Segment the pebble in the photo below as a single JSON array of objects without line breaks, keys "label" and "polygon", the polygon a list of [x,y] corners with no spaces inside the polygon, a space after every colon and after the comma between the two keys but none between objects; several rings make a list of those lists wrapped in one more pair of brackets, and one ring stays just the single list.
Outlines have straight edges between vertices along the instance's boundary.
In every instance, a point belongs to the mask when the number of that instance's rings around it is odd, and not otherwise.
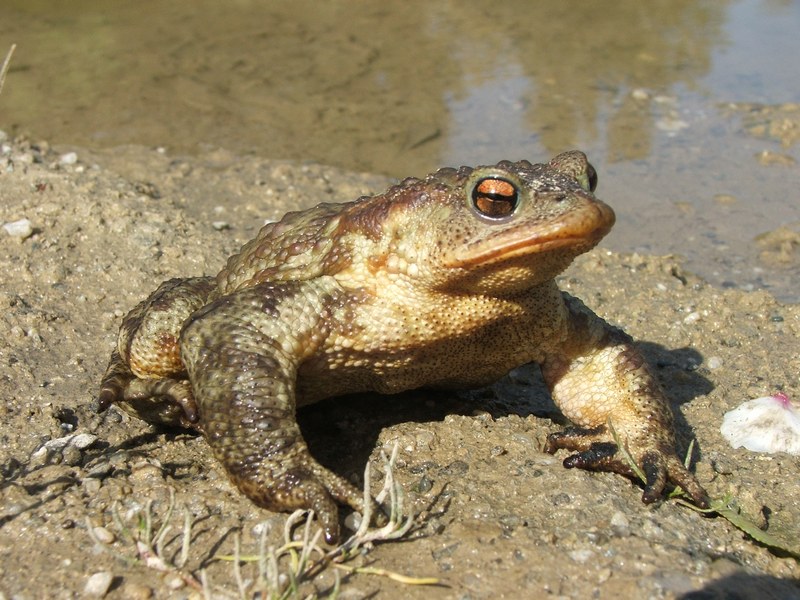
[{"label": "pebble", "polygon": [[796,164],[796,160],[791,156],[787,154],[783,154],[765,150],[756,155],[757,160],[761,165],[768,166],[776,165],[783,166],[792,166]]},{"label": "pebble", "polygon": [[165,576],[164,582],[167,588],[171,590],[177,590],[183,588],[185,584],[184,580],[180,576],[173,574],[169,574]]},{"label": "pebble", "polygon": [[688,325],[696,323],[701,317],[700,313],[696,311],[694,311],[688,315],[684,318],[683,323]]},{"label": "pebble", "polygon": [[83,591],[85,597],[100,598],[105,596],[109,590],[113,580],[113,574],[108,571],[101,571],[90,576]]},{"label": "pebble", "polygon": [[344,521],[344,525],[347,530],[352,531],[357,531],[361,525],[362,521],[362,516],[355,512],[351,512],[345,517]]},{"label": "pebble", "polygon": [[106,528],[101,526],[97,526],[92,529],[92,532],[95,538],[100,542],[104,544],[112,544],[115,540],[115,535],[110,531]]},{"label": "pebble", "polygon": [[79,434],[71,434],[63,437],[50,440],[44,443],[45,444],[32,454],[32,458],[38,458],[45,455],[49,452],[63,450],[70,446],[74,447],[80,450],[86,449],[90,446],[97,440],[97,436],[89,433],[83,433]]},{"label": "pebble", "polygon": [[159,482],[164,479],[164,473],[160,463],[157,461],[141,461],[131,466],[131,473],[129,477],[132,482],[143,483],[150,483]]},{"label": "pebble", "polygon": [[676,117],[666,117],[658,120],[655,124],[656,128],[667,133],[676,133],[689,127],[689,123]]},{"label": "pebble", "polygon": [[224,221],[215,221],[211,224],[213,229],[220,231],[230,229],[230,225],[228,222]]},{"label": "pebble", "polygon": [[153,592],[151,588],[143,584],[133,582],[129,582],[124,585],[120,591],[122,597],[126,600],[147,600],[153,597]]},{"label": "pebble", "polygon": [[33,233],[33,228],[30,220],[24,218],[16,221],[4,223],[2,228],[11,236],[23,240],[29,238]]},{"label": "pebble", "polygon": [[617,511],[612,516],[610,522],[611,529],[616,536],[621,537],[626,537],[630,535],[630,523],[626,515],[622,511]]},{"label": "pebble", "polygon": [[63,165],[72,165],[76,163],[78,159],[77,153],[73,152],[69,152],[62,154],[59,158],[59,163]]},{"label": "pebble", "polygon": [[714,370],[722,366],[722,358],[715,356],[713,356],[708,359],[707,364],[708,369]]},{"label": "pebble", "polygon": [[583,564],[589,562],[594,556],[594,552],[589,549],[580,549],[568,552],[569,557],[576,563]]}]

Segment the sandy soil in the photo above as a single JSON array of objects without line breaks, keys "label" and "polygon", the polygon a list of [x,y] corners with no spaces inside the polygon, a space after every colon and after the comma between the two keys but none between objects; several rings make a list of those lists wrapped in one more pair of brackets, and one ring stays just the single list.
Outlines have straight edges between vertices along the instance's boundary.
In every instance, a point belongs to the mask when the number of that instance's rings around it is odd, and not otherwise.
[{"label": "sandy soil", "polygon": [[[325,167],[237,157],[222,150],[189,160],[141,147],[94,153],[6,140],[0,159],[0,225],[28,218],[31,229],[14,236],[0,228],[0,416],[0,598],[81,598],[92,574],[109,573],[108,598],[202,597],[175,577],[143,564],[114,521],[112,506],[127,520],[150,501],[157,518],[163,517],[171,489],[198,522],[186,570],[195,574],[205,568],[216,596],[237,591],[232,567],[211,557],[233,552],[234,532],[240,533],[243,553],[255,553],[260,529],[272,525],[270,540],[277,540],[285,517],[258,510],[232,488],[200,437],[155,429],[113,411],[99,417],[89,409],[123,314],[167,277],[215,273],[228,255],[254,234],[264,220],[278,218],[287,208],[353,198],[363,192],[380,190],[387,181]],[[529,597],[580,598],[800,598],[798,560],[758,545],[723,519],[706,517],[670,501],[654,507],[640,503],[640,487],[619,476],[564,470],[560,459],[540,452],[545,435],[563,426],[535,373],[522,368],[491,388],[459,395],[412,393],[396,397],[363,396],[324,403],[302,411],[301,422],[313,452],[335,470],[358,481],[368,460],[380,468],[379,450],[400,442],[399,478],[421,515],[408,540],[380,545],[361,562],[403,573],[441,578],[439,588],[414,588],[378,576],[358,575],[344,579],[341,598],[517,598],[524,589]],[[762,527],[791,541],[800,538],[800,458],[732,450],[718,433],[722,414],[746,400],[779,391],[798,396],[800,307],[781,305],[765,293],[715,289],[682,269],[676,258],[613,254],[600,249],[582,258],[562,279],[562,285],[638,338],[667,388],[684,438],[697,437],[697,474],[715,498],[732,492],[747,515]],[[170,532],[166,555],[176,554],[179,540]],[[323,593],[333,580],[327,573],[316,584]],[[103,545],[89,538],[88,523],[99,532]],[[65,445],[56,441],[75,433],[84,435]]]}]

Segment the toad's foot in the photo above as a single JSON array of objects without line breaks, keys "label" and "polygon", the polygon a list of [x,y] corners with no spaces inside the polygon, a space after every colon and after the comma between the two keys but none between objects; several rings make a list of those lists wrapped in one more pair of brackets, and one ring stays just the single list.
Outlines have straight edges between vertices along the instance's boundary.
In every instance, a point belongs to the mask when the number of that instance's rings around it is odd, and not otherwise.
[{"label": "toad's foot", "polygon": [[556,404],[578,428],[550,436],[545,449],[552,453],[561,448],[578,452],[564,461],[564,466],[616,472],[635,477],[636,473],[618,447],[616,437],[644,474],[645,491],[642,500],[647,503],[653,502],[660,497],[668,481],[680,486],[701,507],[709,506],[707,495],[696,479],[685,467],[675,453],[674,417],[664,393],[639,351],[625,333],[607,324],[576,299],[565,294],[569,332],[563,345],[555,350],[542,365],[542,371]]},{"label": "toad's foot", "polygon": [[325,325],[321,320],[326,307],[339,301],[340,289],[331,281],[322,278],[317,282],[263,283],[221,298],[192,314],[181,335],[181,356],[193,386],[203,431],[214,453],[238,488],[256,504],[273,511],[314,510],[323,528],[326,541],[333,544],[339,537],[338,501],[364,514],[364,494],[346,480],[319,465],[310,454],[295,419],[295,398],[297,371],[302,361],[315,350]]},{"label": "toad's foot", "polygon": [[132,309],[123,320],[118,337],[116,350],[112,354],[95,404],[99,413],[114,403],[127,412],[147,422],[196,428],[199,416],[189,381],[180,358],[179,339],[182,326],[191,313],[208,303],[216,292],[216,281],[209,277],[173,279],[165,282],[145,300]]},{"label": "toad's foot", "polygon": [[147,422],[192,428],[197,428],[198,416],[197,406],[188,381],[169,378],[140,379],[133,375],[116,350],[112,355],[98,395],[95,406],[97,412],[102,412],[109,408],[112,404],[116,404],[125,411]]},{"label": "toad's foot", "polygon": [[[708,496],[693,474],[689,472],[673,452],[671,448],[664,448],[662,443],[648,443],[647,439],[635,441],[629,439],[620,439],[624,444],[628,454],[645,478],[642,501],[649,504],[661,498],[666,484],[670,482],[683,489],[692,499],[697,506],[706,509],[709,505]],[[553,455],[559,448],[578,452],[564,459],[563,464],[566,468],[580,468],[590,470],[615,472],[637,479],[637,473],[611,436],[607,426],[600,426],[592,429],[571,428],[563,432],[549,435],[544,450]]]}]

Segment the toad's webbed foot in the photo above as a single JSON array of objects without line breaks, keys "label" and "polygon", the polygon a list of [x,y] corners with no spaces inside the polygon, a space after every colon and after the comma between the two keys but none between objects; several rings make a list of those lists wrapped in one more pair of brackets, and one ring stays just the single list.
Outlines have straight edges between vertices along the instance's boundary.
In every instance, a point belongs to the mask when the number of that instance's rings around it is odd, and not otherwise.
[{"label": "toad's webbed foot", "polygon": [[205,305],[216,294],[216,281],[209,277],[174,279],[164,282],[145,300],[132,309],[122,321],[115,350],[112,354],[95,405],[98,413],[115,404],[132,415],[152,423],[196,428],[199,420],[198,409],[180,357],[179,339],[182,326],[191,313]]},{"label": "toad's webbed foot", "polygon": [[95,409],[98,413],[107,410],[112,404],[116,404],[123,410],[147,422],[182,427],[197,428],[199,419],[197,405],[193,396],[190,383],[186,380],[167,378],[140,379],[133,375],[116,350],[112,356],[95,403]]},{"label": "toad's webbed foot", "polygon": [[[562,432],[549,435],[544,450],[553,455],[559,448],[577,452],[562,461],[565,468],[579,468],[588,470],[616,472],[637,479],[637,473],[611,437],[606,426],[600,426],[592,429],[572,428]],[[705,508],[709,506],[709,500],[705,491],[694,476],[675,455],[671,448],[659,448],[660,444],[632,443],[629,439],[626,445],[627,451],[645,477],[642,501],[649,504],[659,500],[663,495],[665,486],[670,482],[683,489],[698,507]]]}]

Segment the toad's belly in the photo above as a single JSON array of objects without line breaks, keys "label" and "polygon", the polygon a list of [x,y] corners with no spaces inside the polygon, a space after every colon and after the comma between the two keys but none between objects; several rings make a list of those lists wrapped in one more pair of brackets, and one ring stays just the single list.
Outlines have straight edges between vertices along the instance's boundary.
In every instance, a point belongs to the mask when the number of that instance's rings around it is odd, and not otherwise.
[{"label": "toad's belly", "polygon": [[473,342],[448,340],[448,344],[433,344],[427,347],[377,355],[368,353],[329,354],[312,358],[303,363],[298,371],[296,397],[298,406],[310,404],[326,398],[347,394],[373,391],[382,394],[393,394],[417,388],[458,389],[468,389],[487,385],[503,377],[512,369],[531,362],[540,363],[546,354],[539,348],[519,348],[516,353],[498,352],[492,347]]}]

